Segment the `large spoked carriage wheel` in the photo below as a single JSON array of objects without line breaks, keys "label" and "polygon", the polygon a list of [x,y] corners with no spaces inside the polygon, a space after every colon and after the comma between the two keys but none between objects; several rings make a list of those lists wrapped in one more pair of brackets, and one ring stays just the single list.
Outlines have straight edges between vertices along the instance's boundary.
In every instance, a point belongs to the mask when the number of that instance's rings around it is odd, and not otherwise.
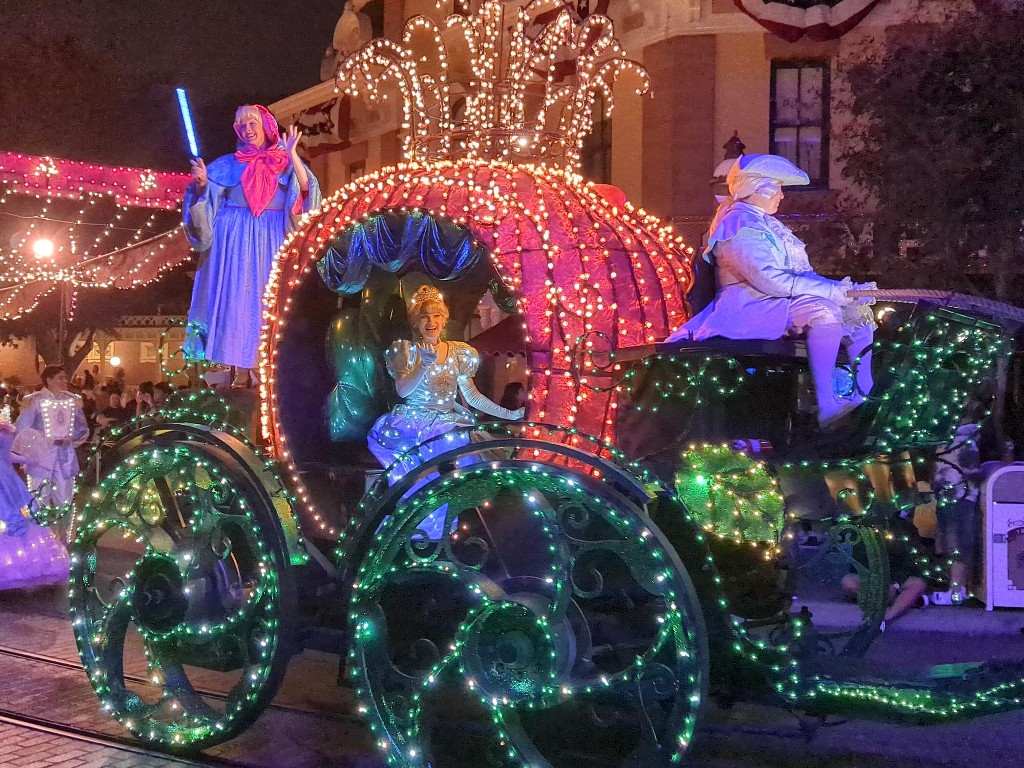
[{"label": "large spoked carriage wheel", "polygon": [[224,433],[185,424],[157,424],[128,435],[103,455],[103,480],[77,517],[72,548],[71,597],[74,631],[85,669],[105,708],[141,741],[170,749],[198,749],[232,738],[254,721],[274,695],[286,668],[295,594],[284,535],[274,506],[286,500],[266,469],[257,464],[247,446]]},{"label": "large spoked carriage wheel", "polygon": [[431,458],[378,497],[368,499],[364,510],[367,536],[350,544],[354,577],[350,618],[352,641],[350,657],[360,708],[390,764],[404,766],[519,766],[584,768],[590,766],[667,766],[679,759],[691,740],[708,681],[708,652],[702,615],[690,578],[669,544],[645,514],[646,492],[632,474],[574,447],[539,440],[507,438],[469,445]]}]

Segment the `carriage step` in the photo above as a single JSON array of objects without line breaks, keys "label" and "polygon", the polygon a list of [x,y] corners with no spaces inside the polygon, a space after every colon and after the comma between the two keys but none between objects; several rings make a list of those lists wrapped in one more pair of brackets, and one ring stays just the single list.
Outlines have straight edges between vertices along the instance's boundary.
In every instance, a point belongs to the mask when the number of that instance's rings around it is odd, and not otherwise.
[{"label": "carriage step", "polygon": [[311,626],[300,629],[298,633],[298,645],[304,650],[308,650],[329,653],[341,656],[345,654],[349,645],[348,633],[346,629],[318,626]]}]

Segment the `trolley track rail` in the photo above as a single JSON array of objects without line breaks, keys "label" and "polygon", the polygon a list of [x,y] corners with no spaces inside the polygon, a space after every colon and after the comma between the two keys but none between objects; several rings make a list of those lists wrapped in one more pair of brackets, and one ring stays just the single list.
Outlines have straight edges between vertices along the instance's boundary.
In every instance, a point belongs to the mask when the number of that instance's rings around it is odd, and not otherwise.
[{"label": "trolley track rail", "polygon": [[[0,644],[0,655],[67,669],[82,670],[82,663],[76,659],[69,659],[6,646]],[[363,722],[357,716],[343,714],[310,708],[273,702],[268,706],[268,710],[301,715],[309,715],[325,719],[354,723]],[[226,697],[223,693],[215,690],[200,688],[195,688],[196,693],[221,700]],[[125,681],[143,684],[150,682],[143,676],[125,674]]]}]

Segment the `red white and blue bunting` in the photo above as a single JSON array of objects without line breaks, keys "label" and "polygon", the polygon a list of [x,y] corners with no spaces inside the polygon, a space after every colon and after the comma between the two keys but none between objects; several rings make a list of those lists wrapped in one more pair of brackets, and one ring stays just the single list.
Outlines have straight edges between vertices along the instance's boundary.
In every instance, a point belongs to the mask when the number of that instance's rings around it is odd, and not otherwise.
[{"label": "red white and blue bunting", "polygon": [[841,37],[864,19],[880,0],[735,0],[737,6],[774,34],[787,41],[794,42],[805,36],[815,40],[827,40]]}]

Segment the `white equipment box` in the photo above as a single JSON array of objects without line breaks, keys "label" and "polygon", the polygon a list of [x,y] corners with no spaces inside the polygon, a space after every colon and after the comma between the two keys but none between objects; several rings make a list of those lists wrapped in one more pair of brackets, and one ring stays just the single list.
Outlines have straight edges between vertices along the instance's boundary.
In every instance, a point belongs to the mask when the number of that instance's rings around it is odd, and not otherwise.
[{"label": "white equipment box", "polygon": [[984,491],[985,507],[985,561],[986,607],[990,611],[996,607],[1024,608],[1024,464],[1011,464],[995,471],[986,482]]}]

